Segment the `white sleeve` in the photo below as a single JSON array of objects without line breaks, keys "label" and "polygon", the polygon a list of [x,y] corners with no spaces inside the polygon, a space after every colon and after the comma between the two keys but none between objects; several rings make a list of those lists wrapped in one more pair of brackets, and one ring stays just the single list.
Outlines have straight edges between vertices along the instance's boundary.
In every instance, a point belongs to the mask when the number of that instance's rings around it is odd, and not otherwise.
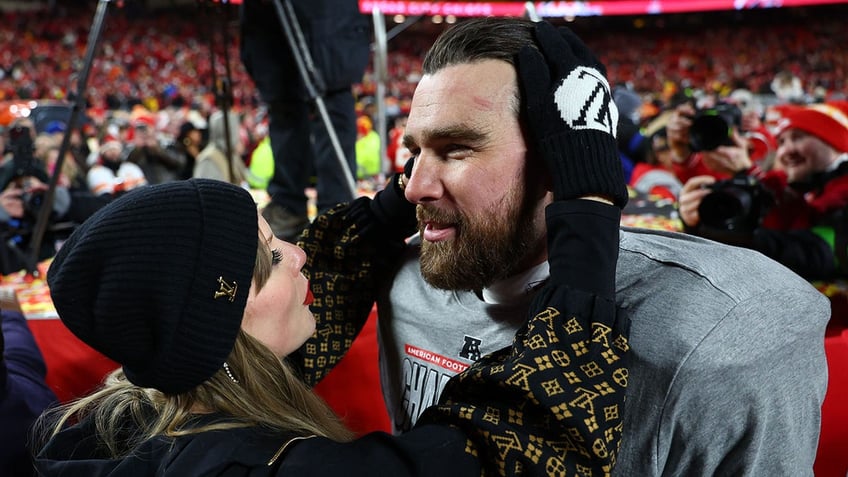
[{"label": "white sleeve", "polygon": [[111,194],[114,192],[115,175],[106,167],[95,165],[87,172],[87,184],[89,189],[94,195]]}]

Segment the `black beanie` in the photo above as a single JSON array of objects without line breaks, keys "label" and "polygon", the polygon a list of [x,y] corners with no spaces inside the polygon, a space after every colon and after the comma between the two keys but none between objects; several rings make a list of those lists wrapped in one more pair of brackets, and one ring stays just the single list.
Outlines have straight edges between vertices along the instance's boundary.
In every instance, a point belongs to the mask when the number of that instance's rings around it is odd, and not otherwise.
[{"label": "black beanie", "polygon": [[188,391],[211,377],[222,365],[232,350],[240,326],[252,279],[258,241],[257,207],[252,197],[245,189],[224,182],[204,179],[192,179],[136,189],[105,206],[80,225],[59,250],[48,271],[47,279],[52,298],[61,320],[82,341],[122,365],[129,380],[138,386],[155,388],[170,395]]}]

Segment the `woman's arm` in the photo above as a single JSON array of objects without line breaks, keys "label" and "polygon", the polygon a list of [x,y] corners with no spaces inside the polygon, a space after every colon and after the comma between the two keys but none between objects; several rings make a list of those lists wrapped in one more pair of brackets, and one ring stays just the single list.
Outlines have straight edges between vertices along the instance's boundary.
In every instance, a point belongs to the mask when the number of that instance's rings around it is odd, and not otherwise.
[{"label": "woman's arm", "polygon": [[290,360],[300,367],[306,382],[314,386],[341,360],[364,325],[373,307],[379,281],[405,247],[405,239],[416,231],[415,207],[404,198],[400,177],[397,173],[382,191],[378,192],[373,199],[363,197],[339,206],[316,218],[297,241],[307,254],[307,261],[303,269],[315,297],[311,309],[316,318],[316,332]]}]

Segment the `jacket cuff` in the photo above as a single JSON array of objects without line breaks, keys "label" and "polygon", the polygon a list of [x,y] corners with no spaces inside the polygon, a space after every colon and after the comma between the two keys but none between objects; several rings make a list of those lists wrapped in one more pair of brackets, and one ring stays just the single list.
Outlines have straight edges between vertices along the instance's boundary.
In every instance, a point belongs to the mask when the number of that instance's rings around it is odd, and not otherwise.
[{"label": "jacket cuff", "polygon": [[596,201],[579,199],[566,201],[556,201],[546,208],[546,215],[548,230],[548,249],[551,281],[555,284],[598,294],[605,297],[613,297],[615,292],[615,275],[619,249],[619,234],[621,211],[615,206]]}]

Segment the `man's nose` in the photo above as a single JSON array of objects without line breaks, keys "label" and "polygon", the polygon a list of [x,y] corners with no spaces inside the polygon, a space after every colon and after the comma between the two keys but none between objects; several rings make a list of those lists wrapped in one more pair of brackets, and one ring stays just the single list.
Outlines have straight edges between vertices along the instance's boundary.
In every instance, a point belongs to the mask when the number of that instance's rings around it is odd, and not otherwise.
[{"label": "man's nose", "polygon": [[437,160],[424,154],[420,154],[416,158],[412,173],[406,184],[405,191],[405,195],[408,201],[418,204],[438,200],[443,196],[444,192],[443,185],[440,178],[439,172],[439,168]]}]

